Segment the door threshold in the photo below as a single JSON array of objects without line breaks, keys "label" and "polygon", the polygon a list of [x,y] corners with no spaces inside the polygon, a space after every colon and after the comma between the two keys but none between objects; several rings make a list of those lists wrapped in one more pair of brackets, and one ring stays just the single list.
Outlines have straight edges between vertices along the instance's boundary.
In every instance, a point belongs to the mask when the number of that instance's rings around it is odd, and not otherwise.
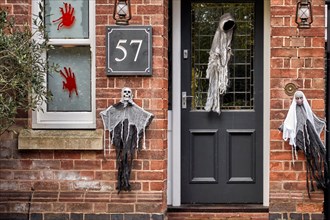
[{"label": "door threshold", "polygon": [[269,208],[268,206],[264,206],[261,204],[183,204],[180,206],[168,206],[167,211],[172,213],[175,212],[212,212],[221,213],[236,212],[240,212],[249,213],[251,212],[256,213],[267,213],[269,212]]}]

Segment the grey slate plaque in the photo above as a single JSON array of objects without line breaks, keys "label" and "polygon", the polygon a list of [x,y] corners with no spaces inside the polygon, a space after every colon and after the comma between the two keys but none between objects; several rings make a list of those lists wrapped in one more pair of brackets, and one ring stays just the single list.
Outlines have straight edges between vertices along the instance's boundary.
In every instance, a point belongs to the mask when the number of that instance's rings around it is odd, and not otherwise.
[{"label": "grey slate plaque", "polygon": [[119,75],[135,75],[152,76],[152,26],[106,26],[106,73],[108,76]]}]

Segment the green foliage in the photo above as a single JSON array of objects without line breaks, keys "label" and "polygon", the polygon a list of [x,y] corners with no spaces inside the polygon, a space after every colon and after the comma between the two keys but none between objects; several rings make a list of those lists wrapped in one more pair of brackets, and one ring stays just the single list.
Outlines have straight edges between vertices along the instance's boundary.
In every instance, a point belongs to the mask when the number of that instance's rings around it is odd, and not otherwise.
[{"label": "green foliage", "polygon": [[32,21],[36,28],[32,29],[27,25],[16,25],[14,17],[9,18],[8,13],[0,8],[0,135],[7,130],[10,126],[14,124],[18,110],[26,111],[31,110],[37,110],[38,106],[49,99],[51,97],[46,88],[45,76],[48,66],[45,57],[45,52],[52,48],[47,44],[48,39],[44,31],[43,18],[41,13]]}]

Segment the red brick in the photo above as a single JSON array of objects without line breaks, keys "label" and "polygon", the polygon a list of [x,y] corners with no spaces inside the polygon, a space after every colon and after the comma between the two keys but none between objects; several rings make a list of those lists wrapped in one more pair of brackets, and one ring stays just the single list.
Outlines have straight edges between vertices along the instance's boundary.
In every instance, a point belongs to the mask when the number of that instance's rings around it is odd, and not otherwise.
[{"label": "red brick", "polygon": [[138,5],[137,8],[137,14],[141,14],[146,15],[155,14],[159,13],[163,11],[163,7],[162,6],[154,5]]},{"label": "red brick", "polygon": [[285,180],[286,181],[295,180],[297,179],[296,174],[295,172],[271,172],[270,175],[270,180],[273,181],[281,181]]},{"label": "red brick", "polygon": [[151,164],[150,169],[153,170],[161,170],[165,169],[166,164],[164,160],[158,160],[156,161],[151,161]]},{"label": "red brick", "polygon": [[73,161],[71,160],[65,160],[61,161],[61,169],[64,170],[69,170],[73,169]]},{"label": "red brick", "polygon": [[4,4],[2,1],[0,4],[0,8],[6,10],[9,14],[13,14],[13,5],[9,4]]},{"label": "red brick", "polygon": [[291,60],[291,64],[290,67],[293,68],[299,68],[304,66],[304,60],[300,58],[292,58]]},{"label": "red brick", "polygon": [[299,48],[298,51],[298,56],[301,57],[321,57],[323,56],[325,52],[324,48]]},{"label": "red brick", "polygon": [[91,170],[100,170],[101,168],[101,163],[100,161],[90,160],[78,160],[80,161],[75,161],[74,164],[74,169]]},{"label": "red brick", "polygon": [[270,146],[271,150],[279,150],[283,149],[283,141],[271,141]]},{"label": "red brick", "polygon": [[137,172],[137,179],[140,180],[150,180],[148,181],[157,180],[162,180],[163,178],[163,172],[149,171],[142,171],[144,172],[140,171],[142,172]]},{"label": "red brick", "polygon": [[323,204],[321,203],[301,203],[297,204],[297,212],[302,212],[306,213],[310,212],[315,213],[315,212],[322,213],[323,209]]},{"label": "red brick", "polygon": [[16,16],[18,14],[22,14],[24,15],[28,14],[29,10],[29,6],[27,5],[23,5],[24,4],[20,5],[13,5],[13,10],[14,8],[13,12]]},{"label": "red brick", "polygon": [[281,162],[270,162],[270,170],[273,171],[283,171],[283,163]]},{"label": "red brick", "polygon": [[295,38],[290,38],[290,46],[297,47],[303,47],[305,43],[305,39],[302,37],[297,37],[299,38],[293,37]]},{"label": "red brick", "polygon": [[79,212],[88,213],[92,213],[93,209],[93,207],[92,203],[67,203],[66,211],[69,212]]},{"label": "red brick", "polygon": [[153,159],[157,160],[158,158],[158,160],[165,159],[165,152],[161,150],[152,150],[154,151],[146,150],[142,150],[144,151],[140,151],[137,156],[138,159]]},{"label": "red brick", "polygon": [[306,182],[284,182],[283,185],[283,189],[286,190],[293,191],[302,190],[306,190]]},{"label": "red brick", "polygon": [[111,213],[130,213],[134,212],[134,205],[132,204],[122,204],[118,203],[120,204],[110,203],[112,204],[108,204],[108,212]]},{"label": "red brick", "polygon": [[113,6],[109,4],[105,5],[106,4],[101,5],[97,4],[96,7],[96,14],[99,15],[106,14],[104,15],[112,14],[113,12]]},{"label": "red brick", "polygon": [[79,151],[54,151],[54,158],[57,159],[80,159],[81,157],[81,152]]},{"label": "red brick", "polygon": [[35,191],[36,190],[58,190],[59,188],[59,183],[54,181],[38,181],[40,182],[35,182],[33,187]]},{"label": "red brick", "polygon": [[163,191],[165,188],[164,183],[162,182],[150,182],[150,190],[153,191]]},{"label": "red brick", "polygon": [[324,98],[325,96],[324,91],[322,90],[305,90],[304,93],[306,97],[309,101],[313,99],[317,99]]},{"label": "red brick", "polygon": [[[299,34],[300,36],[311,37],[320,37],[324,36],[325,30],[324,32],[324,27],[312,27],[314,28],[306,29],[299,29]],[[307,46],[306,44],[305,46]]]},{"label": "red brick", "polygon": [[143,204],[144,203],[140,204],[136,204],[136,212],[151,213],[161,213],[162,211],[161,207],[162,205],[163,204],[155,203],[147,203]]},{"label": "red brick", "polygon": [[103,160],[102,163],[102,170],[114,170],[115,168],[115,163],[117,163],[113,160]]},{"label": "red brick", "polygon": [[39,179],[40,176],[39,171],[15,171],[14,174],[14,179],[27,180],[34,180]]},{"label": "red brick", "polygon": [[271,35],[274,36],[287,36],[291,37],[292,36],[296,36],[297,34],[297,28],[295,27],[285,27],[287,28],[279,27],[273,27],[271,31]]},{"label": "red brick", "polygon": [[271,72],[271,77],[278,78],[296,78],[297,76],[297,70],[295,69],[273,69]]},{"label": "red brick", "polygon": [[280,161],[292,160],[292,156],[291,151],[287,152],[271,152],[270,155],[271,160],[282,160]]},{"label": "red brick", "polygon": [[140,78],[130,77],[120,78],[122,77],[117,77],[115,80],[115,87],[118,88],[122,89],[124,87],[129,87],[133,89],[133,94],[137,88],[141,88],[142,86],[142,79]]},{"label": "red brick", "polygon": [[60,169],[60,161],[52,160],[35,160],[32,162],[32,166],[31,169],[37,169],[35,170],[45,169],[50,170],[48,169],[53,169],[57,170]]},{"label": "red brick", "polygon": [[321,109],[321,110],[325,109],[325,100],[323,99],[321,100],[312,100],[312,106],[311,104],[312,109]]},{"label": "red brick", "polygon": [[108,208],[106,207],[108,207],[107,203],[101,202],[103,203],[97,202],[99,203],[93,203],[93,212],[96,213],[106,213]]},{"label": "red brick", "polygon": [[100,180],[111,180],[115,181],[117,178],[117,171],[96,171],[95,174],[95,179]]},{"label": "red brick", "polygon": [[48,203],[38,203],[32,202],[34,203],[31,203],[30,209],[31,213],[36,213],[45,212],[43,211],[47,210],[51,211],[52,209],[52,204]]}]

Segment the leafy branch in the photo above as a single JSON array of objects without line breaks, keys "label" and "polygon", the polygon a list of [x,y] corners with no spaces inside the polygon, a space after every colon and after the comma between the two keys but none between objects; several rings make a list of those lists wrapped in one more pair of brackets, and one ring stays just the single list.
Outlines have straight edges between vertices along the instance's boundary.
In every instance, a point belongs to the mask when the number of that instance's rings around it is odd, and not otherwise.
[{"label": "leafy branch", "polygon": [[41,12],[43,11],[42,5],[39,4],[40,12],[33,20],[33,23],[36,28],[31,29],[30,25],[16,25],[14,16],[9,19],[8,12],[0,8],[0,135],[4,133],[10,126],[14,124],[18,110],[26,111],[33,110],[38,110],[38,108],[43,102],[47,102],[51,97],[50,92],[46,89],[45,75],[48,69],[48,63],[45,55],[48,50],[53,48],[48,44],[48,39],[43,22],[43,17]]}]

